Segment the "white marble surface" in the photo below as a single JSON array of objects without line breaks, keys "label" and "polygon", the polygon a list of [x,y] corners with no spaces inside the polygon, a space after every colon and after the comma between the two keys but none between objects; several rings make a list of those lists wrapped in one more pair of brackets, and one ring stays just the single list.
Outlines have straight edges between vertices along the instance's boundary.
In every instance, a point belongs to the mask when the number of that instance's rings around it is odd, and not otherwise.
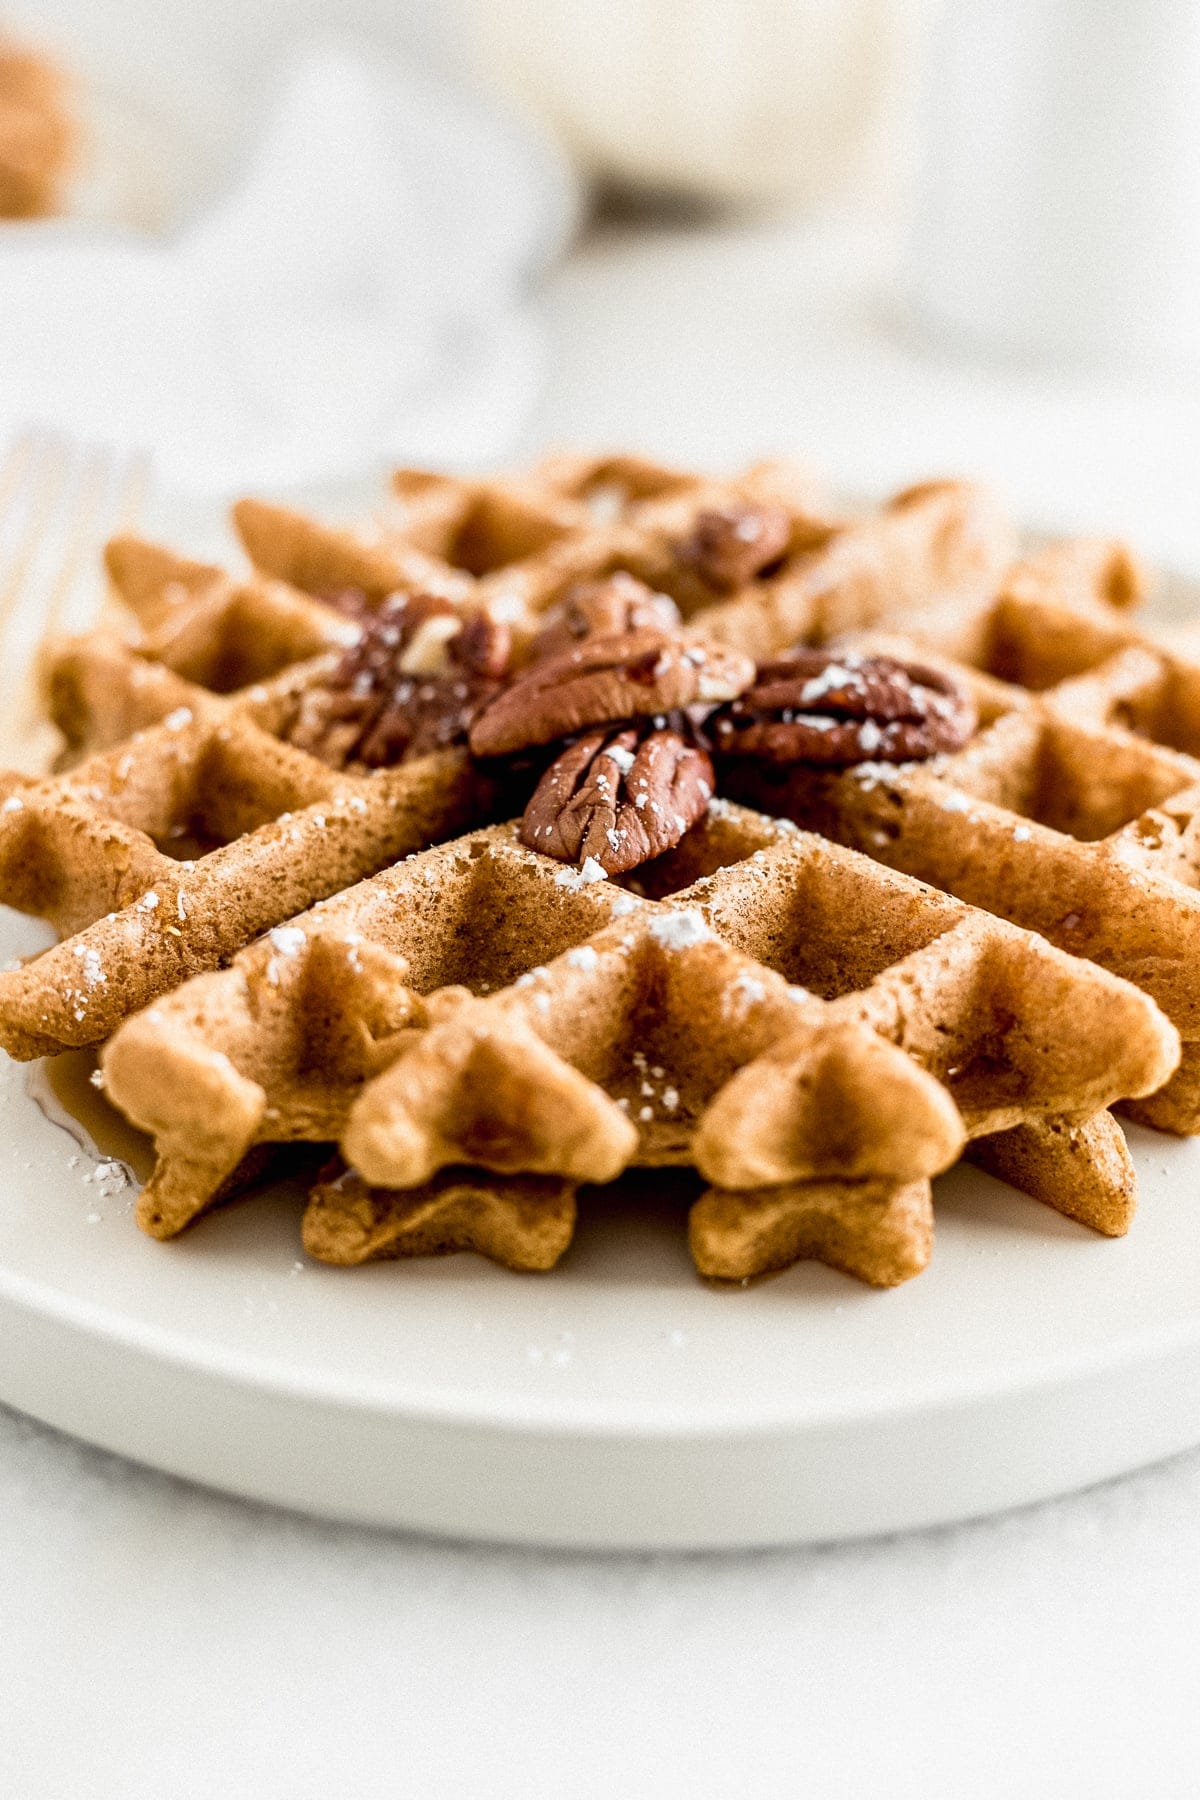
[{"label": "white marble surface", "polygon": [[[989,1522],[859,1546],[724,1558],[594,1560],[449,1546],[340,1529],[256,1510],[130,1467],[0,1413],[0,1784],[20,1800],[162,1800],[425,1796],[921,1796],[1177,1797],[1195,1794],[1200,1735],[1194,1672],[1200,1641],[1200,1453],[1085,1495]],[[807,449],[849,485],[873,488],[942,468],[998,475],[1031,516],[1123,527],[1160,553],[1200,567],[1196,482],[1200,400],[1180,390],[922,362],[887,331],[895,305],[849,274],[849,243],[806,249],[766,226],[730,242],[679,231],[597,237],[558,276],[548,302],[557,349],[553,377],[529,441],[627,442],[718,464],[769,449]]]},{"label": "white marble surface", "polygon": [[667,1797],[942,1796],[1181,1800],[1195,1793],[1197,1616],[1200,1612],[1200,1456],[1089,1494],[985,1524],[854,1547],[717,1559],[596,1561],[451,1547],[336,1529],[251,1509],[133,1470],[11,1417],[0,1420],[0,1678],[4,1791],[25,1800],[341,1800]]}]

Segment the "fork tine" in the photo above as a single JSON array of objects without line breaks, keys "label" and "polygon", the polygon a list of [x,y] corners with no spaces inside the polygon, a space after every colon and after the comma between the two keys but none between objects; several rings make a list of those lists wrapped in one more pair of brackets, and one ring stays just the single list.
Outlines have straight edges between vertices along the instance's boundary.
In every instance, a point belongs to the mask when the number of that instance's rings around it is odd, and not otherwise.
[{"label": "fork tine", "polygon": [[21,602],[25,600],[35,560],[52,519],[69,463],[66,450],[61,440],[32,433],[18,444],[14,453],[15,475],[11,477],[12,497],[7,509],[12,542],[6,567],[0,577],[0,631],[7,631]]},{"label": "fork tine", "polygon": [[125,456],[101,446],[77,446],[57,435],[28,431],[0,465],[0,667],[5,671],[10,701],[6,735],[27,736],[35,722],[38,651],[44,637],[65,627],[78,631],[94,624],[102,606],[104,590],[99,552],[105,537],[121,525],[130,525],[148,486],[149,468],[146,458]]},{"label": "fork tine", "polygon": [[109,596],[101,551],[115,531],[132,531],[146,502],[152,463],[144,452],[123,456],[96,446],[81,477],[81,503],[68,522],[67,542],[58,576],[54,581],[42,621],[45,638],[57,632],[84,632],[94,626]]},{"label": "fork tine", "polygon": [[87,452],[77,483],[77,504],[66,509],[62,559],[48,593],[42,616],[42,630],[46,638],[62,630],[81,631],[94,625],[106,595],[100,553],[103,542],[115,531],[130,529],[140,512],[149,478],[148,458],[140,454],[125,458],[98,445]]},{"label": "fork tine", "polygon": [[49,579],[40,613],[40,629],[47,637],[57,629],[69,599],[80,592],[83,562],[94,535],[97,519],[111,474],[110,457],[104,449],[97,447],[86,452],[77,469],[73,468],[62,508],[62,555],[56,558],[56,569]]},{"label": "fork tine", "polygon": [[[113,507],[104,529],[94,540],[93,555],[94,566],[103,580],[102,610],[112,607],[127,621],[128,614],[104,572],[100,552],[111,535],[133,531],[144,511],[151,484],[153,465],[149,452],[138,451],[129,456],[124,465],[117,465],[112,483]],[[96,622],[96,610],[93,606],[81,615],[79,604],[80,594],[77,587],[74,597],[76,605],[64,610],[63,627],[75,631],[85,629]]]}]

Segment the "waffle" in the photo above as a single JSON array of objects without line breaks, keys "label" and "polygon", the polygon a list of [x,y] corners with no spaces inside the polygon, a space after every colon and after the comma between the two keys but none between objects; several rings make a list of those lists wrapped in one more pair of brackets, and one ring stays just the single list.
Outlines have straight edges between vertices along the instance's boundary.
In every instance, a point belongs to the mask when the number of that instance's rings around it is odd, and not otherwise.
[{"label": "waffle", "polygon": [[[1136,1180],[1112,1104],[1132,1102],[1159,1123],[1190,1018],[1172,988],[1184,975],[1093,940],[1049,944],[1006,899],[1006,864],[972,888],[921,848],[918,798],[991,778],[1020,731],[1042,757],[1051,734],[1076,732],[1178,761],[1113,724],[1095,685],[1106,656],[1041,677],[1013,663],[1023,608],[1041,608],[1036,653],[1053,656],[1046,609],[1058,608],[1065,640],[1078,620],[1121,655],[1149,653],[1130,620],[1138,573],[1112,551],[1059,550],[1007,576],[1012,536],[987,495],[963,483],[927,483],[863,517],[833,515],[805,473],[770,463],[723,484],[630,458],[557,458],[522,477],[478,483],[401,470],[386,514],[370,529],[333,527],[255,500],[235,512],[255,573],[239,579],[130,538],[109,547],[109,574],[138,624],[133,636],[106,628],[58,648],[46,665],[51,709],[67,743],[67,768],[38,782],[12,776],[0,812],[0,899],[52,919],[66,940],[25,968],[0,974],[0,1042],[18,1057],[103,1042],[102,1075],[115,1104],[155,1136],[159,1164],[138,1205],[143,1228],[167,1238],[231,1192],[274,1146],[311,1144],[320,1162],[303,1224],[305,1247],[333,1264],[472,1247],[514,1268],[550,1268],[569,1244],[577,1211],[610,1184],[654,1180],[688,1204],[688,1242],[703,1275],[740,1281],[809,1255],[882,1286],[918,1273],[932,1245],[931,1178],[963,1155],[1093,1229],[1117,1235],[1132,1217]],[[970,689],[983,727],[968,748],[916,767],[866,766],[847,776],[723,767],[721,799],[664,855],[613,881],[530,850],[514,824],[511,780],[455,748],[380,769],[338,768],[288,739],[359,631],[400,590],[504,627],[519,668],[578,585],[619,571],[650,584],[678,606],[684,636],[767,658],[797,642],[866,647],[896,640]],[[1117,752],[1093,772],[1092,806],[1120,806]],[[950,800],[964,865],[975,843],[975,801]],[[749,507],[760,535],[747,563],[741,514]],[[1174,941],[1156,912],[1140,941]],[[1029,841],[1008,816],[1009,844]]]},{"label": "waffle", "polygon": [[[519,645],[536,635],[543,616],[575,582],[624,569],[673,598],[698,632],[762,655],[803,634],[827,637],[930,603],[979,606],[991,593],[1013,550],[1012,534],[987,492],[965,483],[934,483],[897,496],[877,513],[845,520],[817,510],[811,478],[787,464],[759,464],[734,483],[705,481],[636,458],[557,458],[516,481],[467,482],[411,470],[394,476],[395,503],[370,530],[326,524],[281,506],[247,499],[234,506],[234,520],[258,577],[241,580],[132,537],[109,545],[108,566],[114,586],[143,629],[136,644],[109,630],[55,646],[48,666],[49,708],[73,755],[112,744],[192,700],[181,679],[226,694],[278,673],[348,635],[325,601],[349,589],[374,605],[396,590],[417,590],[459,604],[474,602],[511,624]],[[673,548],[700,508],[745,500],[775,504],[787,513],[793,547],[764,575],[729,592],[678,566]]]},{"label": "waffle", "polygon": [[121,539],[108,547],[109,574],[142,628],[135,645],[104,629],[67,644],[48,663],[50,707],[71,751],[92,751],[60,774],[41,780],[11,777],[0,810],[0,895],[5,903],[51,920],[65,940],[32,963],[0,974],[0,1044],[21,1060],[103,1042],[124,1018],[197,971],[220,964],[262,931],[395,859],[495,810],[495,795],[462,752],[449,751],[371,774],[333,769],[282,739],[282,728],[311,684],[327,675],[358,628],[335,610],[276,582],[238,580],[135,540]]},{"label": "waffle", "polygon": [[1178,1027],[1183,1045],[1179,1069],[1161,1091],[1124,1108],[1145,1124],[1186,1135],[1200,1130],[1200,725],[1200,663],[1140,630],[1129,613],[1141,580],[1119,547],[1085,543],[1052,549],[1016,566],[991,602],[971,615],[943,610],[906,623],[906,632],[842,637],[843,649],[938,657],[939,667],[974,684],[986,708],[984,728],[965,749],[923,766],[893,768],[867,763],[841,776],[807,771],[724,771],[722,790],[814,827],[842,842],[1014,922],[1144,988]]},{"label": "waffle", "polygon": [[[469,593],[511,618],[520,634],[535,632],[539,619],[574,583],[622,570],[673,597],[691,630],[759,657],[804,636],[828,637],[924,605],[971,606],[987,596],[1016,548],[1011,530],[988,491],[962,482],[934,482],[902,492],[875,513],[839,517],[821,504],[810,477],[787,464],[760,463],[734,482],[715,483],[631,458],[555,458],[520,482],[466,482],[403,470],[394,477],[395,507],[371,534],[327,527],[280,507],[244,500],[233,511],[248,555],[262,573],[316,594],[351,585],[376,596],[412,584],[459,599]],[[787,536],[782,553],[762,574],[739,584],[709,580],[676,554],[699,511],[745,501],[779,508],[786,514]]]},{"label": "waffle", "polygon": [[66,940],[34,965],[0,974],[0,1046],[20,1059],[103,1042],[124,1018],[197,971],[219,965],[260,932],[405,854],[505,809],[465,757],[455,751],[356,779],[279,740],[303,695],[323,679],[356,627],[327,601],[349,589],[375,605],[399,586],[485,607],[511,621],[519,643],[531,641],[547,608],[580,576],[607,573],[628,547],[639,572],[661,571],[698,507],[747,498],[780,505],[802,549],[785,557],[786,566],[722,600],[693,574],[676,581],[678,603],[703,607],[716,628],[751,607],[845,627],[882,613],[894,578],[903,600],[983,593],[1001,568],[1009,536],[987,496],[959,483],[916,490],[859,522],[814,524],[811,479],[785,465],[761,465],[735,483],[713,483],[632,458],[556,458],[527,477],[474,484],[409,470],[397,474],[395,511],[374,539],[258,502],[241,502],[235,517],[259,572],[244,580],[129,536],[108,546],[108,575],[140,629],[133,640],[107,627],[56,647],[47,660],[48,704],[75,764],[43,782],[11,777],[0,811],[0,902],[50,919]]},{"label": "waffle", "polygon": [[883,1285],[916,1273],[930,1253],[930,1178],[956,1159],[966,1141],[1037,1197],[1103,1231],[1123,1231],[1132,1206],[1133,1176],[1109,1102],[1162,1084],[1178,1053],[1174,1032],[1139,991],[1023,932],[813,836],[717,801],[704,822],[652,868],[655,897],[592,881],[517,843],[513,826],[494,827],[411,857],[248,947],[229,968],[191,981],[122,1028],[102,1056],[109,1096],[156,1140],[159,1163],[139,1202],[143,1228],[170,1237],[202,1210],[256,1144],[339,1138],[350,1170],[319,1185],[304,1222],[305,1248],[323,1259],[347,1264],[425,1243],[431,1215],[458,1214],[457,1229],[494,1231],[511,1182],[554,1181],[554,1230],[514,1259],[525,1267],[566,1248],[570,1188],[610,1183],[631,1167],[693,1167],[707,1186],[692,1209],[689,1236],[701,1272],[737,1280],[810,1253]]}]

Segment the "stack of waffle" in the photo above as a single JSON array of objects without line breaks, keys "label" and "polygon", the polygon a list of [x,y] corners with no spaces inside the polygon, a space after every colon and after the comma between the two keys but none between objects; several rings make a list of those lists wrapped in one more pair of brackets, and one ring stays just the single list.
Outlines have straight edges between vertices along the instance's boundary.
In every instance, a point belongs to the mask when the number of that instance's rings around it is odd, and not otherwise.
[{"label": "stack of waffle", "polygon": [[927,484],[862,517],[833,513],[803,471],[771,463],[727,483],[619,456],[556,459],[513,479],[470,482],[406,470],[372,529],[341,529],[256,501],[234,511],[254,572],[237,577],[128,537],[109,546],[109,574],[134,623],[58,645],[48,662],[50,709],[67,745],[60,773],[7,779],[0,808],[0,900],[53,921],[63,941],[0,980],[0,1044],[20,1059],[97,1046],[109,1099],[154,1137],[159,1162],[138,1203],[143,1229],[164,1238],[260,1177],[278,1146],[313,1145],[304,1247],[335,1264],[472,1247],[514,1268],[550,1268],[569,1244],[577,1206],[633,1168],[675,1169],[698,1270],[738,1281],[811,1255],[882,1286],[917,1274],[931,1255],[933,1178],[964,1154],[1038,1200],[1108,1235],[1128,1228],[1137,1184],[1114,1104],[1162,1130],[1200,1131],[1200,851],[1200,666],[1154,643],[1132,622],[1141,576],[1117,545],[1064,543],[1023,562],[990,496],[963,483]]}]

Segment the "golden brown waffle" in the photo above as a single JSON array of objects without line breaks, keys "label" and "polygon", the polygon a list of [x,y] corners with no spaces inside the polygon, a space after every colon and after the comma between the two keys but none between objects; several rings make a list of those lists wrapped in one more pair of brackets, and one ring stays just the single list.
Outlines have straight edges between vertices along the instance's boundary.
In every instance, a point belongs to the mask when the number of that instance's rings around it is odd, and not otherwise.
[{"label": "golden brown waffle", "polygon": [[[353,585],[377,595],[414,583],[456,599],[470,594],[532,633],[541,614],[575,582],[624,570],[674,598],[691,629],[760,657],[806,634],[826,637],[935,602],[974,606],[991,594],[1016,545],[1010,528],[987,491],[962,482],[931,483],[902,493],[876,512],[848,518],[820,507],[810,477],[787,464],[761,463],[734,481],[718,483],[630,458],[556,458],[515,481],[471,482],[406,470],[395,477],[398,506],[372,533],[321,526],[283,508],[245,500],[234,512],[248,554],[263,573],[316,593]],[[787,549],[767,569],[739,586],[712,583],[677,554],[700,512],[741,503],[779,507],[787,519]]]},{"label": "golden brown waffle", "polygon": [[30,218],[55,211],[60,203],[62,186],[72,159],[75,135],[66,77],[48,61],[0,35],[0,218]]},{"label": "golden brown waffle", "polygon": [[370,528],[336,529],[264,502],[244,500],[234,508],[235,523],[257,568],[314,593],[351,585],[377,595],[411,583],[458,597],[483,582],[485,595],[541,611],[565,581],[622,567],[638,574],[655,553],[677,580],[687,579],[662,552],[661,537],[668,524],[682,534],[699,508],[738,498],[773,501],[785,508],[797,539],[819,536],[831,528],[810,474],[787,463],[760,464],[733,481],[718,482],[634,457],[552,457],[522,475],[471,481],[423,470],[403,469],[393,475],[391,504]]},{"label": "golden brown waffle", "polygon": [[[691,1193],[689,1237],[700,1270],[737,1280],[812,1254],[879,1284],[905,1279],[925,1265],[931,1243],[930,1177],[967,1153],[1022,1189],[1102,1231],[1124,1231],[1134,1205],[1134,1175],[1119,1127],[1105,1109],[1150,1094],[1172,1074],[1179,1040],[1151,999],[1096,964],[1118,967],[1101,945],[1080,939],[1092,963],[991,915],[1005,911],[1005,866],[969,893],[933,856],[929,877],[960,899],[884,868],[918,803],[949,771],[1007,782],[1011,743],[1024,730],[1028,761],[1049,756],[1047,733],[1090,730],[1112,747],[1116,727],[1095,721],[1096,693],[1055,675],[1017,674],[1012,647],[1030,605],[1085,619],[1101,637],[1137,638],[1120,609],[1136,598],[1137,579],[1127,560],[1076,550],[1026,568],[995,600],[1011,537],[986,494],[946,482],[911,490],[866,518],[835,518],[814,497],[811,481],[780,464],[722,483],[624,458],[560,458],[516,479],[468,483],[419,471],[398,474],[392,511],[370,534],[247,501],[236,510],[257,574],[241,581],[130,539],[109,549],[110,574],[139,622],[132,639],[106,629],[64,646],[48,664],[52,709],[73,754],[68,772],[34,783],[14,778],[0,812],[0,899],[51,918],[71,938],[25,969],[0,975],[0,1040],[20,1056],[106,1038],[130,1012],[156,1002],[118,1031],[103,1059],[112,1098],[156,1135],[161,1159],[139,1216],[155,1235],[169,1236],[229,1189],[248,1155],[265,1145],[341,1143],[347,1161],[332,1163],[315,1187],[303,1229],[311,1253],[335,1262],[477,1247],[513,1267],[549,1267],[570,1242],[577,1197],[629,1170],[675,1168]],[[625,883],[592,880],[519,844],[510,825],[438,842],[503,808],[505,798],[457,751],[366,774],[341,772],[283,740],[306,694],[319,690],[355,627],[333,602],[354,589],[353,612],[398,589],[420,589],[511,624],[519,647],[537,634],[545,611],[579,580],[625,570],[671,594],[692,630],[760,656],[896,624],[967,656],[984,730],[966,750],[921,768],[794,778],[765,796],[856,851],[724,803]],[[765,562],[748,572],[738,560],[739,509],[766,519]],[[1098,765],[1089,805],[1117,805],[1118,761]],[[1173,998],[1170,978],[1127,957],[1118,973]],[[973,801],[941,808],[960,824],[976,811]]]},{"label": "golden brown waffle", "polygon": [[[397,507],[370,531],[327,525],[285,508],[247,499],[234,508],[235,521],[260,577],[240,580],[131,537],[110,544],[107,562],[114,585],[143,628],[136,644],[107,629],[56,647],[48,666],[50,710],[73,752],[106,747],[191,700],[178,677],[226,695],[347,638],[347,621],[313,598],[359,589],[369,603],[397,590],[414,590],[481,605],[513,624],[518,639],[534,635],[541,616],[577,580],[625,569],[672,596],[711,636],[764,654],[804,632],[824,637],[890,617],[897,608],[945,604],[977,608],[991,596],[1012,551],[1012,535],[987,492],[963,483],[934,483],[899,496],[878,512],[846,521],[815,513],[811,478],[787,465],[764,463],[734,482],[715,483],[634,458],[555,458],[524,477],[475,483],[411,470],[396,475]],[[678,562],[675,549],[705,506],[770,501],[786,512],[794,546],[782,563],[734,592],[713,588]]]},{"label": "golden brown waffle", "polygon": [[254,705],[263,703],[254,687],[354,640],[357,627],[345,616],[284,583],[256,577],[237,579],[215,565],[192,561],[138,537],[122,536],[109,542],[105,558],[112,588],[138,628],[132,637],[110,621],[93,631],[51,646],[46,659],[47,707],[73,755],[111,746],[183,707],[202,706],[213,697],[240,695]]},{"label": "golden brown waffle", "polygon": [[264,929],[493,808],[491,792],[462,753],[450,751],[368,776],[338,771],[280,739],[280,730],[308,685],[328,670],[337,652],[313,653],[355,635],[345,618],[303,595],[260,580],[242,583],[129,539],[110,546],[110,571],[144,629],[134,647],[105,630],[75,641],[52,660],[49,673],[53,712],[69,743],[108,745],[59,775],[40,780],[11,777],[0,811],[0,893],[5,903],[51,920],[65,940],[25,967],[0,973],[0,1042],[11,1055],[25,1058],[103,1041],[123,1018],[198,970],[219,964]]},{"label": "golden brown waffle", "polygon": [[[1175,1063],[1176,1035],[1139,991],[981,913],[807,834],[715,801],[706,822],[646,871],[646,896],[580,874],[518,844],[512,827],[497,827],[414,856],[270,934],[223,970],[193,980],[127,1024],[103,1054],[109,1096],[157,1140],[159,1167],[141,1197],[139,1219],[154,1235],[171,1236],[206,1206],[251,1149],[262,1142],[338,1139],[353,1171],[320,1184],[305,1221],[305,1247],[327,1260],[347,1263],[463,1239],[520,1266],[542,1266],[567,1245],[573,1187],[611,1182],[629,1167],[695,1166],[707,1187],[691,1213],[690,1242],[702,1273],[740,1279],[810,1253],[880,1284],[916,1274],[930,1252],[929,1178],[955,1160],[967,1137],[1036,1196],[1104,1231],[1124,1230],[1133,1203],[1132,1171],[1109,1102],[1160,1085]],[[550,1183],[552,1222],[538,1215],[532,1177]],[[536,1244],[515,1223],[523,1214],[539,1229]]]},{"label": "golden brown waffle", "polygon": [[109,575],[140,629],[132,641],[107,627],[60,646],[47,662],[50,711],[74,755],[100,751],[45,782],[13,779],[0,822],[0,901],[49,918],[70,939],[30,967],[0,974],[0,1045],[21,1058],[103,1041],[123,1017],[200,969],[217,965],[259,932],[406,853],[498,810],[494,793],[455,752],[363,778],[336,773],[278,737],[305,692],[329,672],[336,647],[355,635],[348,618],[313,596],[355,587],[376,600],[400,585],[483,605],[536,630],[538,613],[581,573],[611,568],[628,546],[638,569],[669,574],[672,549],[703,507],[753,499],[780,507],[798,544],[786,567],[723,600],[686,570],[674,581],[681,604],[704,602],[715,624],[753,608],[821,618],[842,626],[874,615],[896,596],[928,602],[957,589],[979,597],[999,568],[1008,536],[986,496],[955,483],[917,491],[855,524],[813,524],[811,479],[785,465],[763,465],[733,483],[715,483],[632,458],[557,458],[527,476],[482,484],[405,470],[396,477],[397,515],[375,541],[252,501],[236,508],[239,526],[262,573],[243,580],[130,537],[109,545]]},{"label": "golden brown waffle", "polygon": [[985,704],[985,727],[964,750],[923,765],[892,767],[868,763],[835,777],[808,770],[725,770],[722,790],[795,819],[1026,928],[1142,986],[1176,1024],[1184,1044],[1179,1070],[1161,1092],[1128,1108],[1141,1121],[1179,1133],[1200,1131],[1200,719],[1200,663],[1155,642],[1124,611],[1140,582],[1119,547],[1087,544],[1055,548],[1016,567],[992,603],[968,618],[940,615],[909,622],[904,634],[844,640],[846,647],[928,657],[931,647],[969,655],[966,663],[942,657],[940,666],[974,683]]}]

